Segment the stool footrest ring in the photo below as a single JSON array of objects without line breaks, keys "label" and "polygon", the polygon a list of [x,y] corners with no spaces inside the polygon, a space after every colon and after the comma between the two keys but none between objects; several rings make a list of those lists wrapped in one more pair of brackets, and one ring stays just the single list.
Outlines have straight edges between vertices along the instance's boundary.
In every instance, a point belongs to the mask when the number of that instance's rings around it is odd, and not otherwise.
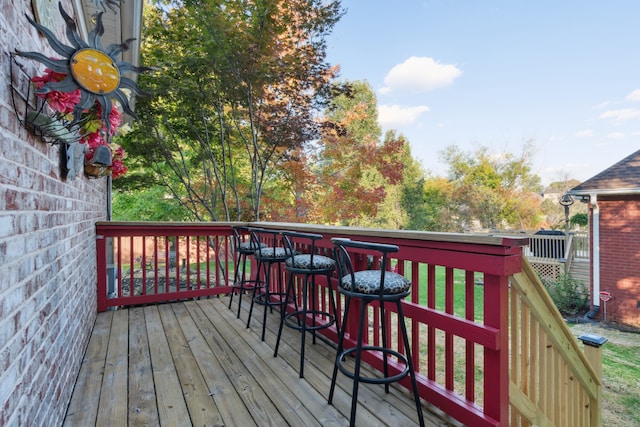
[{"label": "stool footrest ring", "polygon": [[[358,379],[360,382],[372,384],[387,384],[401,380],[409,374],[409,368],[406,356],[394,350],[377,346],[362,346],[362,351],[373,352],[373,351],[397,357],[400,363],[404,364],[404,369],[399,373],[395,375],[387,377],[368,377],[360,375]],[[339,369],[343,374],[352,379],[356,377],[355,373],[343,366],[343,360],[349,355],[357,352],[357,346],[343,351],[337,356],[336,363]]]},{"label": "stool footrest ring", "polygon": [[265,287],[265,286],[264,282],[257,280],[246,280],[242,282],[235,283],[232,285],[233,291],[250,291],[254,290],[254,288],[260,289]]},{"label": "stool footrest ring", "polygon": [[[292,312],[285,315],[284,321],[285,325],[293,329],[300,330],[304,329],[308,331],[312,331],[327,328],[331,326],[335,323],[335,316],[327,312],[323,311],[315,311],[307,310],[306,312],[300,310],[298,311]],[[307,325],[303,328],[299,323],[298,315],[299,317],[301,315],[306,317],[309,313],[313,316],[319,315],[318,316],[328,317],[328,320],[320,324],[315,325]],[[295,324],[292,319],[296,320]]]},{"label": "stool footrest ring", "polygon": [[[293,298],[287,298],[287,293],[282,293],[270,292],[268,295],[264,293],[256,295],[254,299],[255,303],[261,305],[278,306],[282,306],[291,302],[293,302]],[[267,296],[271,299],[267,301]]]}]

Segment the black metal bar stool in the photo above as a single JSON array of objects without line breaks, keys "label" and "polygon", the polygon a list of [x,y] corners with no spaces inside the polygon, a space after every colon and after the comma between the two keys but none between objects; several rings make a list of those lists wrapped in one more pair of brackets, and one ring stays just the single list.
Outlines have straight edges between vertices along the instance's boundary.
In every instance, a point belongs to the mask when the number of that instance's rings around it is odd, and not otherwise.
[{"label": "black metal bar stool", "polygon": [[[387,270],[388,254],[399,250],[398,246],[341,239],[332,239],[334,246],[334,257],[337,263],[339,279],[338,291],[345,296],[344,315],[339,333],[337,354],[332,378],[328,402],[332,404],[338,370],[348,377],[353,379],[353,386],[350,425],[355,426],[359,382],[384,385],[386,394],[389,392],[389,384],[410,376],[420,426],[425,426],[410,349],[402,307],[402,300],[411,292],[411,282],[400,274]],[[405,355],[384,346],[389,342],[385,325],[385,303],[395,303],[405,351]],[[368,305],[375,302],[379,304],[382,335],[382,346],[363,345],[364,327],[367,323]],[[375,256],[381,256],[380,270],[371,270],[355,271],[347,248],[361,249]],[[352,348],[344,349],[344,337],[349,315],[350,305],[353,299],[360,300],[360,305],[356,346]],[[361,365],[363,352],[379,352],[383,359],[383,377],[367,377],[361,375]],[[405,367],[398,373],[390,376],[388,362],[389,355],[397,358],[399,364]],[[344,362],[347,356],[355,356],[355,367],[353,371],[344,366]]]},{"label": "black metal bar stool", "polygon": [[231,308],[235,292],[239,294],[238,303],[237,318],[240,318],[242,299],[242,294],[246,291],[254,291],[256,286],[260,288],[264,286],[255,273],[248,278],[246,272],[246,265],[249,256],[253,256],[258,247],[251,237],[249,231],[248,227],[240,226],[232,226],[233,238],[233,245],[235,261],[234,272],[234,280],[229,303],[229,310]]},{"label": "black metal bar stool", "polygon": [[[324,237],[319,234],[304,233],[285,231],[282,234],[285,247],[292,256],[286,259],[285,268],[289,273],[287,289],[287,299],[296,299],[296,286],[295,275],[302,275],[301,287],[302,293],[301,307],[292,312],[286,314],[286,305],[281,312],[281,319],[274,354],[275,358],[278,354],[278,350],[284,324],[285,326],[301,331],[300,366],[299,374],[300,378],[304,378],[304,360],[306,331],[312,331],[314,345],[316,341],[316,330],[327,328],[335,324],[337,318],[335,296],[332,287],[331,274],[335,269],[336,262],[330,257],[317,254],[316,240],[320,240]],[[315,277],[319,275],[324,275],[327,282],[329,305],[326,311],[319,309],[317,298],[318,291]],[[299,253],[297,248],[308,247],[307,253]]]},{"label": "black metal bar stool", "polygon": [[[279,230],[251,228],[249,230],[256,249],[254,255],[257,262],[257,275],[255,280],[263,280],[263,286],[258,286],[254,287],[254,292],[246,327],[249,328],[254,304],[264,305],[264,309],[261,339],[264,342],[266,326],[267,312],[275,306],[279,306],[283,309],[284,305],[295,300],[287,300],[286,292],[283,285],[283,276],[282,265],[289,255],[285,248],[280,245],[282,237]],[[277,270],[276,276],[275,289],[272,289],[271,277],[273,272],[274,264]],[[258,293],[258,288],[263,291]]]}]

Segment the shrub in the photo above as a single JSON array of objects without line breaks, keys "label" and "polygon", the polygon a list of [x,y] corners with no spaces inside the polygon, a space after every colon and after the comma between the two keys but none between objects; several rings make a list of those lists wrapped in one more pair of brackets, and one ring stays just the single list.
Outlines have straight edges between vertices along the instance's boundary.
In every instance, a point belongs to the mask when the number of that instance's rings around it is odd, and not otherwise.
[{"label": "shrub", "polygon": [[549,279],[544,279],[543,283],[549,292],[554,302],[561,313],[565,315],[573,316],[585,310],[589,297],[588,291],[582,281],[574,278],[569,274],[561,273],[558,277],[556,281]]}]

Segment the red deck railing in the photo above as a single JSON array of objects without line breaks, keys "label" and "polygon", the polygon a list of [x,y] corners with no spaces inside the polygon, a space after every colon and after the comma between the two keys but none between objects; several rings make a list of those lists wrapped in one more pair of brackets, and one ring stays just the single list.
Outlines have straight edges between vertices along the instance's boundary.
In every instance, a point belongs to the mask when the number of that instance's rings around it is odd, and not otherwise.
[{"label": "red deck railing", "polygon": [[[466,425],[481,426],[508,425],[509,409],[509,276],[520,271],[522,266],[522,247],[528,239],[492,236],[347,228],[275,223],[258,223],[260,227],[316,232],[325,236],[318,250],[326,254],[332,249],[330,237],[342,237],[397,245],[401,248],[390,266],[413,281],[412,294],[403,307],[410,332],[415,366],[419,372],[418,379],[421,396]],[[231,223],[119,223],[103,222],[97,225],[98,288],[98,309],[102,311],[114,306],[124,306],[226,294],[233,274],[233,255],[231,251]],[[353,252],[353,257],[359,268],[370,268],[376,261],[362,253]],[[379,343],[378,319],[372,319],[369,340]],[[386,321],[393,331],[398,329],[394,313],[390,313]],[[323,330],[329,339],[336,339],[335,328]],[[320,305],[326,302],[326,283],[320,283],[325,298],[318,298]],[[403,352],[394,334],[391,345]],[[372,358],[367,362],[380,367],[380,361]],[[356,325],[348,325],[346,339],[354,329]]]}]

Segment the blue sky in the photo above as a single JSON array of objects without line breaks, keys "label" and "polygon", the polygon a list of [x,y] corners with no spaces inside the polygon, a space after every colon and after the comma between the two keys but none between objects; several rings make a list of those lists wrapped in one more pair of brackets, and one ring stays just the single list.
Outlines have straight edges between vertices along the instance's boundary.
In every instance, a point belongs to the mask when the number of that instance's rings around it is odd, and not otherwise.
[{"label": "blue sky", "polygon": [[432,174],[443,175],[447,172],[439,153],[452,143],[469,152],[486,145],[495,155],[507,151],[518,155],[526,141],[533,140],[535,145],[534,170],[545,184],[567,178],[586,180],[640,148],[640,0],[341,0],[348,13],[338,22],[329,40],[328,61],[341,66],[340,79],[367,80],[377,94],[380,121],[384,129],[396,129],[409,139],[414,157]]}]

